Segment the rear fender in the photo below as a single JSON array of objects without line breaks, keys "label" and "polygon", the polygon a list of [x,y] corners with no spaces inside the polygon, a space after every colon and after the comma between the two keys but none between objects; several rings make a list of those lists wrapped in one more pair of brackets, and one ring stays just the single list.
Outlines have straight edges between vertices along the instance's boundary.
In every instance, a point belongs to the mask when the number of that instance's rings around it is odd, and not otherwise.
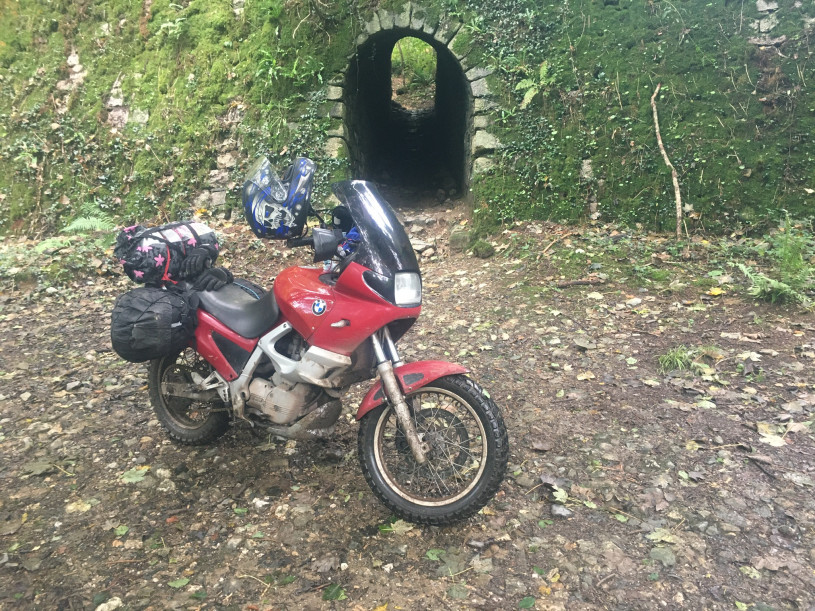
[{"label": "rear fender", "polygon": [[[421,361],[405,364],[393,370],[403,391],[406,394],[427,385],[440,378],[448,375],[463,374],[468,373],[469,370],[459,365],[443,361]],[[386,399],[381,380],[377,381],[368,392],[361,403],[355,418],[359,420],[372,410],[384,403]]]}]

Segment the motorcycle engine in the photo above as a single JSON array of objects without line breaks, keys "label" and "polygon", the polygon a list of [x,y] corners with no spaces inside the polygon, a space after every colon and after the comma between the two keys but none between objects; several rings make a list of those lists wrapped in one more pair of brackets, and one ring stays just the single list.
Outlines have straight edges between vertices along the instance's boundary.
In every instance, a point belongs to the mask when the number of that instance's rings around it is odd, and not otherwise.
[{"label": "motorcycle engine", "polygon": [[247,405],[258,410],[273,423],[283,425],[288,424],[302,417],[312,409],[314,401],[321,395],[320,389],[308,384],[301,383],[289,384],[276,373],[271,381],[261,378],[254,378],[248,387],[250,395],[247,401]]}]

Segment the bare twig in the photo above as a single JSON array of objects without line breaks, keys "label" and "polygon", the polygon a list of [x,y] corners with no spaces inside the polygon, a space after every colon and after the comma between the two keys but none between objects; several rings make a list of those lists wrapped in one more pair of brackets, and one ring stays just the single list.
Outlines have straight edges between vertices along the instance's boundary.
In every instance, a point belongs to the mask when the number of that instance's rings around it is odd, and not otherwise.
[{"label": "bare twig", "polygon": [[541,252],[539,256],[543,256],[553,245],[571,235],[573,235],[573,232],[568,232],[564,234],[556,238],[556,239],[549,243],[549,245]]},{"label": "bare twig", "polygon": [[60,466],[58,464],[54,464],[55,467],[60,471],[66,475],[72,477],[76,475],[64,469]]},{"label": "bare twig", "polygon": [[244,579],[247,578],[252,579],[258,582],[265,587],[264,591],[261,595],[261,597],[266,594],[272,585],[252,575],[246,574],[243,575],[238,575],[238,578]]},{"label": "bare twig", "polygon": [[597,278],[595,279],[584,279],[568,281],[560,282],[556,285],[558,289],[559,288],[565,288],[573,286],[586,285],[596,285],[605,284],[604,280]]},{"label": "bare twig", "polygon": [[618,574],[613,572],[600,580],[600,581],[597,582],[596,587],[599,588],[605,583],[617,575]]},{"label": "bare twig", "polygon": [[748,455],[747,454],[747,458],[751,460],[752,464],[756,466],[766,475],[772,479],[778,479],[774,474],[767,470],[761,462]]},{"label": "bare twig", "polygon": [[656,103],[656,99],[661,87],[661,83],[658,83],[651,98],[651,104],[656,136],[659,148],[666,166],[671,170],[673,184],[676,203],[676,238],[678,242],[681,238],[682,224],[682,206],[681,195],[677,172],[667,155],[661,136],[660,132],[658,115]]}]

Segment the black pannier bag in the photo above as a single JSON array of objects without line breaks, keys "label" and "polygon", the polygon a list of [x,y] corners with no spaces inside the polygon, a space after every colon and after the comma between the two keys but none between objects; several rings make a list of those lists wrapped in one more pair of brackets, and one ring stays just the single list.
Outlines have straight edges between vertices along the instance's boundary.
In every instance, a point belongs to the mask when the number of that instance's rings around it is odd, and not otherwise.
[{"label": "black pannier bag", "polygon": [[183,261],[194,251],[198,254],[203,251],[213,264],[217,258],[220,246],[215,232],[204,224],[195,222],[182,221],[151,228],[146,228],[140,225],[129,227],[118,233],[114,255],[123,266],[126,274],[136,282],[156,286],[174,284],[185,278]]},{"label": "black pannier bag", "polygon": [[152,287],[138,287],[120,296],[115,303],[111,318],[111,341],[114,351],[125,360],[132,362],[142,362],[167,356],[185,348],[193,337],[195,325],[195,303],[190,303],[192,294]]}]

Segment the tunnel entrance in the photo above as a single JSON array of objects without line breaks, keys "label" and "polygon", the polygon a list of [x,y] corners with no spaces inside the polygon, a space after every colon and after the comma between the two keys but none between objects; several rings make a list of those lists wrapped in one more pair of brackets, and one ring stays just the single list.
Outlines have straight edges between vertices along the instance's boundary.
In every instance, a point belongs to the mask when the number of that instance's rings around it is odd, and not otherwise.
[{"label": "tunnel entrance", "polygon": [[[406,199],[432,197],[441,199],[465,195],[469,188],[471,131],[473,107],[470,85],[458,61],[449,48],[425,32],[402,28],[379,31],[359,45],[346,73],[344,82],[345,124],[353,175],[375,182],[388,193],[404,193]],[[406,53],[433,56],[433,61],[421,62],[421,74],[409,67]],[[429,65],[434,73],[427,74]]]}]

